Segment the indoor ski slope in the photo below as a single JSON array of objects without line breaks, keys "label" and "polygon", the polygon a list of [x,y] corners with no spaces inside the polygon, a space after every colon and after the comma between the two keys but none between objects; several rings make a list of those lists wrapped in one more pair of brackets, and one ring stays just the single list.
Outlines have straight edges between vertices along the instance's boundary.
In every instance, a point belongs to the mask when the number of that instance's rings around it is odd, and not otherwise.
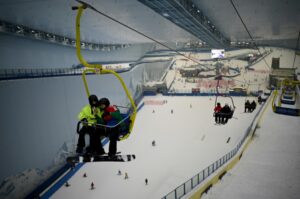
[{"label": "indoor ski slope", "polygon": [[274,113],[270,103],[264,115],[261,127],[257,129],[253,140],[249,147],[245,152],[240,162],[230,171],[226,174],[224,178],[211,189],[207,194],[203,195],[202,199],[241,199],[239,198],[248,199],[258,198],[271,199],[279,199],[284,198],[295,199],[299,198],[299,194],[300,186],[299,182],[300,174],[300,149],[299,145],[300,135],[300,117],[294,116],[288,116]]},{"label": "indoor ski slope", "polygon": [[[55,199],[66,198],[78,199],[81,198],[100,198],[113,199],[117,198],[144,199],[157,199],[161,198],[234,148],[250,124],[260,106],[260,104],[253,113],[244,113],[244,107],[245,97],[233,97],[236,108],[233,118],[225,125],[215,125],[213,114],[213,110],[215,102],[215,97],[176,97],[155,96],[143,98],[145,105],[138,113],[133,131],[128,139],[124,141],[118,142],[118,150],[125,154],[135,154],[137,158],[132,162],[112,163],[107,162],[87,163],[68,181],[69,187],[63,186],[50,197]],[[219,97],[218,100],[223,105],[227,103],[232,106],[230,98]],[[128,173],[129,179],[124,180],[124,172]],[[95,186],[94,190],[90,190],[92,181]],[[151,144],[154,139],[156,143],[156,147]],[[144,185],[146,177],[148,180],[148,185]],[[117,174],[119,169],[122,173],[121,176]],[[230,136],[230,142],[226,142]],[[86,172],[87,178],[83,177]],[[108,150],[106,145],[105,149]]]}]

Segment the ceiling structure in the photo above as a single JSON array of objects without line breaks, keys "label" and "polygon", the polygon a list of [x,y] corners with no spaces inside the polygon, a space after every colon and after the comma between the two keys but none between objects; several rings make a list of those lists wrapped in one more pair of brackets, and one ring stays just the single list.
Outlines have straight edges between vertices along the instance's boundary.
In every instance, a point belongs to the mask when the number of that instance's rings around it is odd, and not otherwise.
[{"label": "ceiling structure", "polygon": [[[0,19],[6,21],[33,28],[39,30],[57,34],[72,38],[75,38],[75,20],[77,11],[71,10],[72,6],[76,6],[80,4],[74,0],[0,0]],[[192,35],[179,27],[158,15],[154,11],[135,0],[85,0],[90,4],[100,11],[116,19],[129,26],[134,28],[159,41],[166,42],[185,42],[189,39],[196,39]],[[86,9],[82,16],[81,23],[81,32],[82,40],[87,42],[112,44],[117,43],[150,43],[152,41],[112,21],[101,15],[96,13],[89,9]]]},{"label": "ceiling structure", "polygon": [[179,1],[175,0],[151,0],[153,1],[145,0],[137,0],[149,7],[157,13],[169,20],[173,23],[184,29],[188,32],[192,33],[193,35],[206,43],[211,47],[216,48],[228,48],[231,42],[221,34],[212,23],[203,13],[192,1],[188,0]]},{"label": "ceiling structure", "polygon": [[[300,27],[300,0],[250,0],[211,0],[168,0],[175,2],[189,2],[195,5],[214,25],[221,34],[232,42],[250,42],[251,40],[246,30],[232,4],[234,4],[249,32],[257,44],[280,46],[291,48],[296,48]],[[71,38],[75,38],[75,22],[76,12],[70,8],[80,4],[74,0],[0,0],[0,20]],[[159,14],[151,8],[142,3],[137,0],[84,0],[100,11],[110,16],[156,40],[169,43],[197,41],[201,41],[200,36],[188,30],[183,28],[183,24],[175,24],[166,16]],[[114,44],[129,44],[148,43],[154,42],[140,35],[89,9],[84,12],[82,19],[82,40],[88,42]],[[154,0],[144,0],[150,2],[158,7],[163,5],[158,3]]]},{"label": "ceiling structure", "polygon": [[[292,48],[296,48],[298,35],[300,30],[300,0],[232,0],[247,28],[254,39],[255,43],[259,44],[281,46]],[[232,5],[230,0],[192,0],[198,7],[203,8],[204,13],[226,37],[235,42],[242,41],[250,41],[249,36]]]}]

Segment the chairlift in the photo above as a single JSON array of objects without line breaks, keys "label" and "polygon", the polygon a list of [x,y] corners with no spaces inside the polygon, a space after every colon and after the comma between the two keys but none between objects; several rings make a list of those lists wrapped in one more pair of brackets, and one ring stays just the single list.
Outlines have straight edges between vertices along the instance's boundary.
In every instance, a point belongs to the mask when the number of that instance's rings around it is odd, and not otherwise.
[{"label": "chairlift", "polygon": [[[229,106],[231,110],[231,112],[229,113],[221,113],[223,112],[219,113],[219,115],[217,116],[226,117],[229,119],[231,119],[233,116],[235,108],[234,102],[232,97],[228,94],[224,94],[223,96],[222,94],[222,97],[229,97],[231,100],[231,105],[233,106]],[[221,96],[220,94],[218,89],[220,80],[221,79],[220,77],[222,76],[220,76],[216,79],[218,79],[216,89],[217,93],[216,94],[215,103],[215,107],[217,106],[218,100],[218,96]],[[216,117],[216,113],[214,111],[213,116],[214,117]]]},{"label": "chairlift", "polygon": [[[118,79],[122,86],[125,92],[127,97],[131,103],[131,107],[124,107],[128,109],[126,113],[120,114],[124,117],[123,118],[122,120],[117,122],[113,121],[108,123],[109,124],[97,124],[96,127],[103,128],[107,130],[115,128],[119,128],[120,131],[123,129],[119,127],[125,126],[124,131],[124,132],[118,132],[123,136],[119,139],[122,140],[128,138],[133,128],[137,112],[137,108],[133,99],[124,81],[120,75],[116,72],[112,70],[108,70],[103,68],[104,67],[100,64],[90,64],[82,57],[81,53],[80,30],[80,21],[83,10],[86,9],[86,5],[82,5],[75,9],[77,9],[78,10],[76,18],[76,50],[77,56],[80,62],[84,67],[83,74],[82,72],[82,77],[84,84],[85,90],[88,97],[90,96],[90,94],[88,84],[86,78],[86,73],[93,73],[101,75],[102,74],[112,74]],[[82,126],[83,122],[78,122],[77,126],[77,130],[79,130],[81,124]],[[122,106],[118,106],[116,107],[120,107]]]}]

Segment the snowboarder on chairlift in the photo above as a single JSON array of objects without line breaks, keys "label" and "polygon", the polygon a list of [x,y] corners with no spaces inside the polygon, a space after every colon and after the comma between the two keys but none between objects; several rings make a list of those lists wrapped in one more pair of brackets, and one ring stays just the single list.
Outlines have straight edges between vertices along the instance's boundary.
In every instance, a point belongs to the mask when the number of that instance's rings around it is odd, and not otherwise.
[{"label": "snowboarder on chairlift", "polygon": [[250,105],[250,112],[253,112],[254,111],[256,107],[256,103],[255,100],[253,100]]},{"label": "snowboarder on chairlift", "polygon": [[229,118],[230,118],[230,113],[231,115],[232,111],[228,104],[225,104],[223,108],[221,110],[221,121],[224,125],[225,124],[227,123]]},{"label": "snowboarder on chairlift", "polygon": [[[110,105],[110,101],[106,98],[101,98],[98,103],[98,106],[103,113],[102,116],[102,121],[103,119],[105,125],[109,124],[109,122],[114,120],[114,121],[118,123],[123,119],[118,108],[116,106],[112,106]],[[109,146],[109,156],[115,156],[117,151],[117,141],[119,137],[119,133],[124,124],[121,124],[113,128],[102,128],[102,135],[109,137],[110,141]]]},{"label": "snowboarder on chairlift", "polygon": [[90,137],[90,145],[85,150],[89,153],[100,154],[100,155],[105,153],[101,143],[100,136],[95,126],[97,124],[98,120],[98,119],[102,117],[103,111],[102,111],[97,107],[98,99],[96,95],[90,95],[88,99],[89,100],[89,104],[83,107],[78,116],[78,118],[82,124],[82,128],[78,131],[79,136],[77,146],[76,152],[78,153],[82,153],[85,146],[85,136],[87,133]]},{"label": "snowboarder on chairlift", "polygon": [[245,108],[244,112],[251,112],[251,105],[249,100],[248,99],[245,103],[245,107],[244,110]]},{"label": "snowboarder on chairlift", "polygon": [[215,122],[218,123],[222,122],[221,121],[221,117],[220,113],[222,109],[221,104],[218,102],[216,107],[214,109]]}]

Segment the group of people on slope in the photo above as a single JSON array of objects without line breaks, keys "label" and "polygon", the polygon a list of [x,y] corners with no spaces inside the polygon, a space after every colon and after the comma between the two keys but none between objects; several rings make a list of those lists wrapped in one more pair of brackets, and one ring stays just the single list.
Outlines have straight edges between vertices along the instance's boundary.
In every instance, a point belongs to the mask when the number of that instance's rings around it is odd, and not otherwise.
[{"label": "group of people on slope", "polygon": [[228,104],[225,104],[223,108],[219,102],[218,102],[216,107],[214,109],[214,113],[215,121],[218,125],[219,123],[223,124],[226,124],[228,121],[232,116],[233,111],[232,110],[229,106]]},{"label": "group of people on slope", "polygon": [[[109,147],[109,151],[108,155],[113,156],[117,153],[117,142],[119,137],[120,125],[112,128],[107,128],[106,126],[111,120],[116,120],[116,122],[120,122],[122,119],[119,109],[115,106],[111,106],[109,101],[106,97],[99,100],[96,95],[90,95],[88,99],[90,103],[83,107],[78,116],[79,121],[82,125],[81,129],[78,129],[78,133],[79,135],[76,152],[79,153],[83,153],[85,148],[86,153],[89,153],[99,155],[105,154],[105,150],[103,148],[101,141],[101,137],[108,137],[110,140]],[[85,141],[85,135],[90,135],[90,142],[89,146],[85,147],[86,146]]]},{"label": "group of people on slope", "polygon": [[250,102],[248,99],[245,103],[245,110],[244,108],[245,112],[253,112],[254,111],[256,107],[256,103],[254,99],[250,104]]}]

